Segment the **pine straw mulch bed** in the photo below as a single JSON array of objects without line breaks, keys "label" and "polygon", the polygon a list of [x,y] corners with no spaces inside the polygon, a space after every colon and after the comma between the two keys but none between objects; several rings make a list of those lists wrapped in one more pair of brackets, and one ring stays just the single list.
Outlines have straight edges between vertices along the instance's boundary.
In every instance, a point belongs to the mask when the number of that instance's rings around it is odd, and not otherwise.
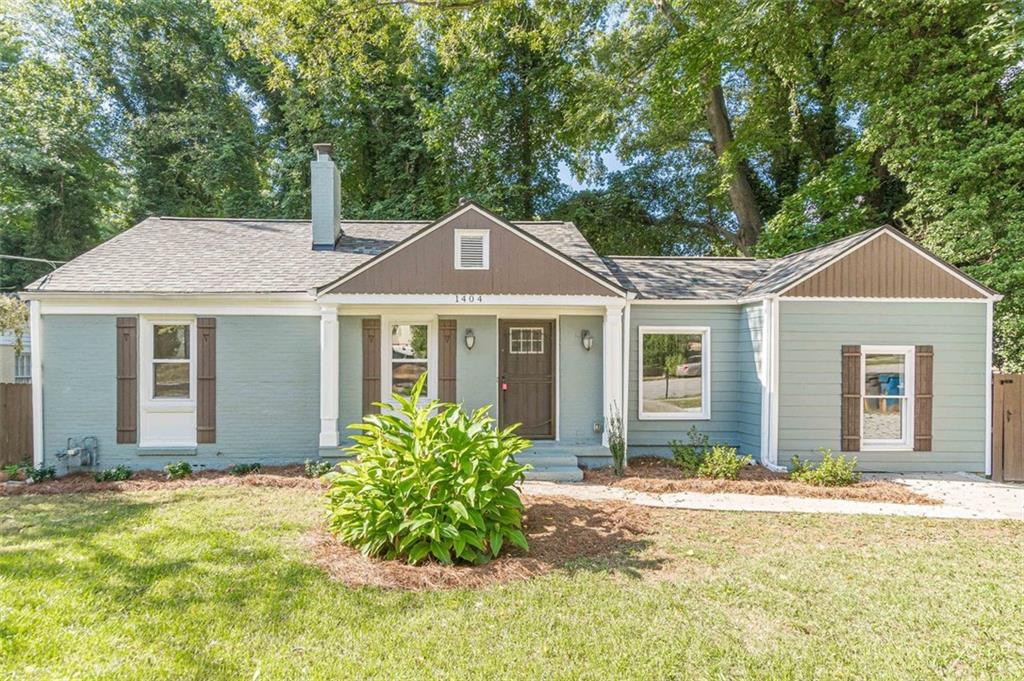
[{"label": "pine straw mulch bed", "polygon": [[113,482],[95,482],[91,473],[79,472],[69,474],[54,480],[31,484],[0,484],[0,496],[10,496],[30,494],[65,494],[103,492],[122,492],[183,489],[193,487],[238,485],[320,489],[327,485],[319,479],[305,477],[303,465],[286,465],[282,466],[265,466],[258,472],[241,475],[233,475],[226,470],[200,470],[188,477],[172,481],[162,471],[148,470],[134,471],[130,480]]},{"label": "pine straw mulch bed", "polygon": [[649,456],[632,458],[623,477],[614,476],[610,468],[588,469],[584,471],[584,483],[607,486],[655,494],[682,492],[715,493],[735,493],[757,495],[777,495],[907,504],[941,505],[941,501],[913,491],[898,483],[882,480],[868,480],[844,487],[821,487],[790,480],[786,473],[776,473],[757,465],[743,467],[737,480],[728,480],[688,477],[667,459]]},{"label": "pine straw mulch bed", "polygon": [[636,556],[652,543],[644,538],[652,531],[653,517],[649,509],[621,502],[586,502],[569,498],[522,495],[525,507],[524,529],[529,545],[528,553],[515,548],[507,549],[496,559],[482,566],[446,565],[430,561],[414,566],[399,562],[367,558],[358,551],[339,542],[323,526],[303,536],[302,544],[312,553],[313,562],[335,579],[351,587],[367,586],[414,591],[465,588],[475,589],[495,584],[528,579],[557,569],[582,570],[590,568],[615,570],[630,574],[657,569],[662,561],[654,558],[641,559]]}]

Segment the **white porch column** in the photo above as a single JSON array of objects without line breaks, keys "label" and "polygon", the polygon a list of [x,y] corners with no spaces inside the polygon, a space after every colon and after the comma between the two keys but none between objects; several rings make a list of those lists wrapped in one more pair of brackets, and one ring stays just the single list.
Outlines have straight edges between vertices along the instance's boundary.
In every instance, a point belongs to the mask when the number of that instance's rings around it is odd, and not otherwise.
[{"label": "white porch column", "polygon": [[604,427],[602,433],[602,444],[607,448],[609,441],[609,425],[614,414],[624,415],[625,409],[625,401],[623,393],[623,312],[624,304],[618,305],[606,305],[602,337],[603,357],[603,391]]},{"label": "white porch column", "polygon": [[338,423],[339,413],[339,332],[338,310],[336,305],[321,305],[320,334],[320,422],[319,447],[324,448],[337,447],[339,443]]}]

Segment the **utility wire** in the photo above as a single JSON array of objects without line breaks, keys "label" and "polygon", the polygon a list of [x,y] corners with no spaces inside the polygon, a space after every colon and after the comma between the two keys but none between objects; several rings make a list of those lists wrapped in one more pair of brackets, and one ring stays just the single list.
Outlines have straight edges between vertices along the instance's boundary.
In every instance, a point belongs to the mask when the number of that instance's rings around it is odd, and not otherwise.
[{"label": "utility wire", "polygon": [[58,261],[39,258],[21,256],[2,254],[0,254],[0,259],[6,259],[23,261],[44,263],[50,266],[54,270],[56,270],[58,266],[66,263],[68,261]]}]

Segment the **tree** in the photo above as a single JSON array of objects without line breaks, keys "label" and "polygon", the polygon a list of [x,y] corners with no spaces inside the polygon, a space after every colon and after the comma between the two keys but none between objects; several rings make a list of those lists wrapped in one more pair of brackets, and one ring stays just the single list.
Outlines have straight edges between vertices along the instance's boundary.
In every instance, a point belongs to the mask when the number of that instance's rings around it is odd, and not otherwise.
[{"label": "tree", "polygon": [[22,338],[28,323],[28,308],[22,301],[12,296],[0,295],[0,334],[13,333],[15,340],[15,351],[20,354],[22,350]]},{"label": "tree", "polygon": [[[26,51],[25,42],[12,22],[0,22],[0,109],[0,185],[0,253],[66,261],[101,240],[106,217],[116,211],[119,182],[114,167],[102,152],[110,140],[93,92],[66,63],[58,59],[46,59]],[[24,261],[0,260],[0,289],[16,290],[48,271],[48,266]]]}]

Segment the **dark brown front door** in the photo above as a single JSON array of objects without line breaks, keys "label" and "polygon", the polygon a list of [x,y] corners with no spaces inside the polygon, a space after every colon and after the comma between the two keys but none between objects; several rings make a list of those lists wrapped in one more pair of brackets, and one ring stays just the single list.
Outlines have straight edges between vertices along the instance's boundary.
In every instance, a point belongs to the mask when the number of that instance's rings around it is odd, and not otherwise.
[{"label": "dark brown front door", "polygon": [[501,320],[499,324],[499,387],[500,394],[499,423],[502,427],[517,423],[521,424],[517,434],[530,439],[553,439],[555,435],[555,373],[554,351],[555,347],[554,320]]}]

